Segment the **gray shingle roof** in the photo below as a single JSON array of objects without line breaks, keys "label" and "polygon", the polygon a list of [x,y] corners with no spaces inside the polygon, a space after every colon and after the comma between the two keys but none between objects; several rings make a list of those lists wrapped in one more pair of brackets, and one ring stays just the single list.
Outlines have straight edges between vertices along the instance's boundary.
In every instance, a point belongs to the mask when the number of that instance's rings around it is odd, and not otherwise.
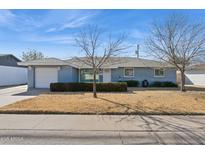
[{"label": "gray shingle roof", "polygon": [[8,56],[10,54],[0,54],[0,56]]},{"label": "gray shingle roof", "polygon": [[[173,66],[168,64],[157,61],[152,60],[144,59],[133,57],[111,57],[102,67],[106,68],[110,68],[127,67],[173,67]],[[85,58],[71,58],[73,59],[66,60],[64,61],[71,63],[75,66],[79,68],[89,68],[92,66],[87,65],[82,61],[87,59]]]},{"label": "gray shingle roof", "polygon": [[14,58],[18,61],[20,62],[21,60],[13,55],[11,54],[0,54],[0,57],[10,56]]},{"label": "gray shingle roof", "polygon": [[205,70],[205,63],[200,64],[194,65],[193,65],[187,68],[187,70]]},{"label": "gray shingle roof", "polygon": [[59,66],[68,65],[68,63],[62,60],[55,58],[45,58],[43,59],[35,60],[23,62],[19,62],[18,65],[25,66]]},{"label": "gray shingle roof", "polygon": [[[112,57],[101,67],[104,68],[109,68],[128,67],[174,67],[168,64],[152,60],[144,59],[133,57]],[[26,62],[22,62],[18,63],[19,65],[26,66],[59,66],[68,65],[77,68],[90,68],[92,67],[82,62],[87,59],[84,57],[80,57],[82,58],[74,58],[66,60],[62,60],[55,58],[47,58],[39,60],[30,61]]]}]

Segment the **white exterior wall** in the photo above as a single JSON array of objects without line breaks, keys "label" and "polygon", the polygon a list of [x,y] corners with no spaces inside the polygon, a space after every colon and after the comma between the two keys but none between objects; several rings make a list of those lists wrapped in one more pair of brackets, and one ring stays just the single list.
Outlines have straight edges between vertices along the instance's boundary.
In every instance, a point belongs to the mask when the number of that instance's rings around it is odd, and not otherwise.
[{"label": "white exterior wall", "polygon": [[23,84],[27,83],[27,68],[17,67],[4,66],[0,66],[0,86],[5,86],[14,85]]},{"label": "white exterior wall", "polygon": [[193,71],[189,71],[185,72],[185,83],[188,85],[198,85],[205,86],[205,70],[191,70]]}]

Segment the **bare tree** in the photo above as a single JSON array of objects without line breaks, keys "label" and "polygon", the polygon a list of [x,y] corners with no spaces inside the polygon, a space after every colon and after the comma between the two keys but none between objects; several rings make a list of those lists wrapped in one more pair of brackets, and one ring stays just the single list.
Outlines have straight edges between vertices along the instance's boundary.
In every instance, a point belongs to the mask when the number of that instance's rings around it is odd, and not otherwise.
[{"label": "bare tree", "polygon": [[104,45],[100,38],[102,34],[101,29],[96,26],[90,26],[86,28],[81,30],[75,39],[76,44],[83,52],[85,56],[84,58],[77,58],[76,56],[76,59],[84,64],[89,66],[92,68],[93,78],[93,97],[97,99],[96,82],[96,76],[102,67],[104,65],[109,61],[109,64],[111,64],[110,57],[113,57],[118,55],[119,53],[127,48],[124,44],[125,36],[124,34],[120,35],[118,39],[114,41],[112,39],[110,34],[109,39],[107,45]]},{"label": "bare tree", "polygon": [[25,61],[35,60],[39,59],[43,59],[44,57],[43,53],[41,52],[39,52],[33,49],[29,49],[29,51],[25,52],[22,53],[22,60]]},{"label": "bare tree", "polygon": [[146,44],[149,50],[151,55],[158,59],[174,66],[180,71],[181,77],[181,91],[185,91],[185,71],[187,67],[195,62],[205,55],[205,28],[202,24],[194,22],[190,22],[186,16],[178,14],[173,14],[169,16],[168,16],[166,20],[163,22],[154,22],[152,25],[151,31],[150,35],[146,41]]}]

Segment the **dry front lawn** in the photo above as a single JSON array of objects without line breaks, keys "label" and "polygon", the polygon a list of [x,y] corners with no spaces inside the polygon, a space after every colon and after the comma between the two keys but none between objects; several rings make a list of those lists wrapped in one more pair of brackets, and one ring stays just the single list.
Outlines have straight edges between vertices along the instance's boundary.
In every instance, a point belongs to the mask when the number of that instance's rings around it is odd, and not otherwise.
[{"label": "dry front lawn", "polygon": [[92,98],[92,93],[57,93],[43,94],[37,97],[30,99],[22,101],[9,105],[0,108],[0,113],[62,113],[85,114],[205,114],[205,92],[189,92],[183,93],[176,91],[136,91],[125,93],[98,93],[98,98],[96,99]]}]

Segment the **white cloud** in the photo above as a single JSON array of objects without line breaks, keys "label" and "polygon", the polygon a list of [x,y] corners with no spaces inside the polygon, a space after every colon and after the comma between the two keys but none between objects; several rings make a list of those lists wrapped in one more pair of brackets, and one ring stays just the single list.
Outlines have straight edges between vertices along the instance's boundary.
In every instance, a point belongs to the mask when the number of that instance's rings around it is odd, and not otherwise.
[{"label": "white cloud", "polygon": [[14,31],[21,32],[31,31],[38,30],[43,30],[43,31],[48,33],[58,31],[56,32],[62,31],[69,28],[76,28],[88,23],[89,22],[91,22],[91,18],[100,12],[101,11],[80,10],[50,10],[46,11],[40,15],[36,14],[30,15],[30,13],[28,10],[28,15],[25,10],[22,14],[19,10],[12,11],[14,10],[0,10],[0,26],[8,28]]},{"label": "white cloud", "polygon": [[[87,22],[90,22],[91,18],[98,14],[100,11],[95,12],[91,11],[79,10],[69,10],[69,12],[64,12],[64,20],[60,19],[59,19],[60,21],[55,25],[57,26],[53,26],[47,29],[46,32],[62,31],[69,28],[77,28],[82,26],[89,23]],[[59,17],[63,15],[61,14],[60,14]]]},{"label": "white cloud", "polygon": [[52,32],[56,30],[56,28],[49,28],[49,29],[45,31],[47,32]]},{"label": "white cloud", "polygon": [[0,24],[8,24],[9,23],[13,20],[15,16],[11,11],[7,10],[0,10]]},{"label": "white cloud", "polygon": [[14,31],[20,32],[25,31],[33,30],[33,29],[41,26],[41,22],[38,21],[40,20],[36,20],[30,16],[29,16],[26,14],[15,14],[13,11],[9,10],[0,10],[0,26],[8,28]]},{"label": "white cloud", "polygon": [[59,30],[63,30],[67,28],[74,28],[79,27],[87,23],[87,20],[92,16],[90,15],[86,15],[88,16],[84,16],[77,19],[71,21],[65,24],[61,27],[60,26]]},{"label": "white cloud", "polygon": [[27,40],[27,41],[32,42],[46,42],[56,44],[70,44],[70,45],[74,44],[74,42],[73,37],[67,36],[29,36]]},{"label": "white cloud", "polygon": [[131,31],[130,30],[130,35],[132,38],[139,39],[145,39],[145,38],[147,35],[147,33],[140,31],[136,29]]}]

